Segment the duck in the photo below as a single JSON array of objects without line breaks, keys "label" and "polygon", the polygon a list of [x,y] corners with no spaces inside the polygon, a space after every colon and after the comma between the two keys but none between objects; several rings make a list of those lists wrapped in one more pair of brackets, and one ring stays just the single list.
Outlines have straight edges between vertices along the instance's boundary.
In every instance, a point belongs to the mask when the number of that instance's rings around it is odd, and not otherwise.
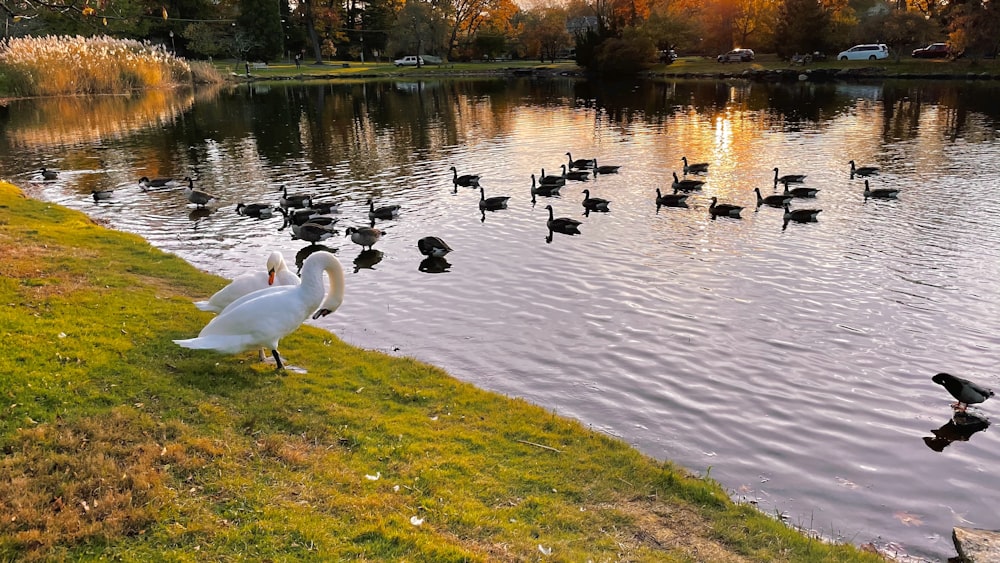
[{"label": "duck", "polygon": [[272,251],[268,256],[265,270],[254,270],[241,275],[235,278],[226,286],[211,296],[208,300],[198,301],[194,303],[199,310],[218,313],[222,311],[233,302],[243,296],[258,290],[275,285],[282,286],[300,284],[300,279],[287,266],[280,251]]},{"label": "duck", "polygon": [[369,198],[366,203],[369,205],[369,211],[368,215],[370,219],[391,219],[397,216],[402,206],[394,204],[383,206],[376,208],[372,198]]},{"label": "duck", "polygon": [[743,208],[743,207],[732,204],[722,203],[718,203],[717,197],[711,197],[711,203],[709,209],[710,213],[713,217],[718,216],[726,216],[734,218],[740,218],[740,214]]},{"label": "duck", "polygon": [[779,169],[780,168],[776,167],[773,169],[774,173],[774,179],[775,187],[779,182],[784,184],[793,183],[803,183],[807,175],[801,174],[792,174],[784,175],[779,177]]},{"label": "duck", "polygon": [[566,182],[566,178],[562,176],[546,175],[544,169],[545,168],[541,169],[541,174],[538,180],[540,185],[554,185],[563,186]]},{"label": "duck", "polygon": [[559,191],[565,184],[545,184],[537,185],[535,175],[531,174],[532,185],[531,190],[532,195],[551,196],[558,195]]},{"label": "duck", "polygon": [[690,179],[680,180],[676,172],[672,172],[673,178],[672,187],[674,190],[687,191],[700,190],[706,182],[702,180]]},{"label": "duck", "polygon": [[562,171],[563,172],[562,176],[568,180],[581,181],[588,181],[590,172],[585,170],[567,170],[566,165],[561,165]]},{"label": "duck", "polygon": [[595,176],[598,174],[611,174],[618,173],[621,166],[619,165],[598,165],[596,157],[594,160],[593,158],[594,166],[594,172]]},{"label": "duck", "polygon": [[299,225],[295,224],[291,224],[292,238],[307,241],[313,244],[316,244],[337,234],[337,230],[333,229],[332,224],[323,224],[311,221]]},{"label": "duck", "polygon": [[686,156],[682,156],[681,160],[684,162],[683,168],[684,174],[699,174],[708,173],[709,163],[705,162],[689,164],[688,160]]},{"label": "duck", "polygon": [[596,159],[578,159],[574,160],[570,152],[565,153],[569,160],[569,169],[588,169],[596,167]]},{"label": "duck", "polygon": [[656,188],[656,202],[658,206],[681,206],[686,204],[686,199],[690,196],[686,193],[680,193],[676,188],[672,194],[662,194],[660,188]]},{"label": "duck", "polygon": [[808,222],[812,222],[817,220],[818,214],[823,210],[819,209],[791,209],[789,204],[785,203],[784,206],[784,214],[783,216],[785,221]]},{"label": "duck", "polygon": [[[279,340],[294,331],[308,318],[317,319],[335,312],[343,302],[345,286],[343,268],[339,261],[332,253],[318,252],[309,256],[303,263],[301,283],[297,285],[272,287],[251,293],[233,302],[203,328],[197,338],[173,340],[175,344],[188,349],[206,349],[227,354],[235,354],[254,348],[269,348],[279,370],[284,370],[284,364],[278,350]],[[324,272],[329,277],[330,289],[326,291],[323,278]]]},{"label": "duck", "polygon": [[199,207],[202,207],[213,201],[217,201],[217,198],[213,195],[204,191],[193,188],[193,182],[188,176],[186,179],[189,185],[184,188],[184,194],[188,201],[195,204]]},{"label": "duck", "polygon": [[933,382],[943,386],[958,402],[952,405],[954,409],[960,412],[965,412],[969,405],[982,403],[994,395],[993,391],[970,381],[947,373],[938,373],[931,378]]},{"label": "duck", "polygon": [[480,187],[481,198],[479,201],[479,208],[482,210],[494,210],[505,209],[507,206],[507,201],[511,198],[508,196],[495,196],[487,198],[485,196],[484,188]]},{"label": "duck", "polygon": [[895,188],[886,188],[870,189],[869,182],[866,178],[865,183],[865,188],[864,192],[865,198],[893,199],[897,197],[900,190]]},{"label": "duck", "polygon": [[58,173],[52,170],[48,170],[44,167],[40,169],[40,174],[44,180],[54,180],[58,178]]},{"label": "duck", "polygon": [[[163,177],[151,179],[146,176],[143,176],[137,181],[142,191],[146,191],[150,188],[155,188],[172,187],[178,184],[177,180],[171,178]],[[185,177],[184,181],[190,180],[190,177]]]},{"label": "duck", "polygon": [[312,196],[305,194],[289,194],[286,186],[282,186],[278,189],[283,193],[279,200],[280,206],[284,208],[305,208],[310,207],[312,200]]},{"label": "duck", "polygon": [[784,184],[784,194],[790,195],[796,198],[811,198],[816,196],[819,190],[818,188],[802,187],[797,187],[789,189],[788,184]]},{"label": "duck", "polygon": [[581,221],[565,217],[555,218],[553,208],[550,204],[545,206],[549,213],[549,217],[547,221],[547,225],[550,231],[559,232],[565,234],[580,234],[579,227]]},{"label": "duck", "polygon": [[452,251],[451,247],[444,241],[440,238],[435,236],[428,236],[419,239],[417,242],[418,249],[422,255],[434,258],[441,258]]},{"label": "duck", "polygon": [[91,194],[95,203],[101,201],[105,201],[110,200],[113,195],[114,191],[113,189],[107,189],[103,190],[92,190]]},{"label": "duck", "polygon": [[371,250],[373,245],[379,241],[383,233],[381,230],[373,227],[348,227],[345,232],[345,236],[350,236],[353,243],[360,245],[363,249]]},{"label": "duck", "polygon": [[454,184],[466,187],[474,187],[479,185],[480,175],[467,174],[463,175],[458,175],[456,167],[452,166],[449,170],[453,172],[453,182]]},{"label": "duck", "polygon": [[272,205],[264,203],[256,203],[246,204],[241,202],[236,205],[236,213],[242,216],[246,216],[258,219],[267,219],[273,217],[275,209]]},{"label": "duck", "polygon": [[768,195],[767,197],[763,197],[759,189],[755,187],[754,189],[757,199],[757,206],[766,205],[777,207],[787,206],[787,205],[794,197],[790,194],[778,194]]},{"label": "duck", "polygon": [[582,202],[583,207],[590,211],[600,211],[605,212],[609,211],[609,207],[610,201],[604,198],[592,197],[590,195],[590,191],[585,189],[582,192],[585,196]]},{"label": "duck", "polygon": [[865,166],[857,167],[854,160],[849,161],[851,177],[853,178],[855,175],[859,176],[863,176],[878,175],[880,170],[879,167],[871,166]]}]

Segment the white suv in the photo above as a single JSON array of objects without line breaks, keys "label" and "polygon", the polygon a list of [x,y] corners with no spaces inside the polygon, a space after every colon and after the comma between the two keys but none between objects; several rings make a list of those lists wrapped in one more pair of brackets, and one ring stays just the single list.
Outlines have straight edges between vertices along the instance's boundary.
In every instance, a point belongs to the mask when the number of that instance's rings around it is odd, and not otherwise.
[{"label": "white suv", "polygon": [[860,44],[841,52],[837,55],[837,59],[842,61],[851,60],[871,60],[884,59],[889,57],[889,51],[887,45],[883,44]]},{"label": "white suv", "polygon": [[414,56],[404,56],[403,58],[394,60],[394,64],[398,67],[403,66],[417,66],[419,61],[419,65],[422,66],[426,64],[422,57]]}]

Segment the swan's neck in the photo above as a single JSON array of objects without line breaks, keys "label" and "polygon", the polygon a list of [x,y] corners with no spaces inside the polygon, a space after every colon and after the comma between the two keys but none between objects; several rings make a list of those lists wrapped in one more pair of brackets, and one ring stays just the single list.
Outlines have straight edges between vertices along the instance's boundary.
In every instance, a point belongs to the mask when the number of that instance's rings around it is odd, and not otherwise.
[{"label": "swan's neck", "polygon": [[[307,300],[318,304],[317,308],[325,309],[331,312],[335,311],[343,302],[345,281],[343,268],[338,259],[332,255],[325,256],[323,260],[308,262],[304,265],[302,273],[302,281],[300,287]],[[324,270],[330,278],[330,291],[320,305],[325,290],[322,277]]]}]

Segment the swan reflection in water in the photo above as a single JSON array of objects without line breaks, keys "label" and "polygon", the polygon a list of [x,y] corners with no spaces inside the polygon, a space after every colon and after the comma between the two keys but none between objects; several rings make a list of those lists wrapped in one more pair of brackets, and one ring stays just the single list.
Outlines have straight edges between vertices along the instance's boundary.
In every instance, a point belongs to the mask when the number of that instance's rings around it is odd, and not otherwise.
[{"label": "swan reflection in water", "polygon": [[315,252],[322,251],[332,253],[336,253],[338,249],[320,244],[311,244],[304,247],[297,252],[295,256],[295,262],[297,269],[297,273],[301,274],[301,269],[306,259]]},{"label": "swan reflection in water", "polygon": [[354,273],[358,273],[362,269],[374,269],[374,266],[382,260],[383,256],[383,252],[372,249],[364,250],[355,258],[353,262],[355,266]]},{"label": "swan reflection in water", "polygon": [[431,273],[443,273],[448,271],[451,266],[451,264],[443,257],[428,256],[419,263],[418,269],[420,272]]},{"label": "swan reflection in water", "polygon": [[954,441],[968,441],[972,435],[989,427],[990,423],[988,419],[978,414],[963,412],[956,412],[952,418],[939,428],[931,431],[934,436],[928,436],[923,438],[925,444],[934,451],[940,452]]}]

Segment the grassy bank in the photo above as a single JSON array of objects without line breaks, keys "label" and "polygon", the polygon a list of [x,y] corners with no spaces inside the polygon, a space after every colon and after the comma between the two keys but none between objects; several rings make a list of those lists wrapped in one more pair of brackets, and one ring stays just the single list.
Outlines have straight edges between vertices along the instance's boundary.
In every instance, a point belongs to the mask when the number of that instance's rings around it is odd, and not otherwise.
[{"label": "grassy bank", "polygon": [[812,540],[747,506],[735,505],[717,484],[642,455],[625,444],[521,401],[478,390],[431,366],[350,347],[328,332],[305,326],[282,341],[283,355],[308,373],[277,373],[250,353],[232,356],[179,349],[170,339],[194,336],[211,317],[191,305],[226,283],[148,245],[142,238],[102,228],[78,212],[23,197],[15,187],[0,182],[0,328],[0,389],[4,393],[0,430],[0,560],[122,559],[127,560],[249,560],[572,561],[880,561],[877,556]]}]

